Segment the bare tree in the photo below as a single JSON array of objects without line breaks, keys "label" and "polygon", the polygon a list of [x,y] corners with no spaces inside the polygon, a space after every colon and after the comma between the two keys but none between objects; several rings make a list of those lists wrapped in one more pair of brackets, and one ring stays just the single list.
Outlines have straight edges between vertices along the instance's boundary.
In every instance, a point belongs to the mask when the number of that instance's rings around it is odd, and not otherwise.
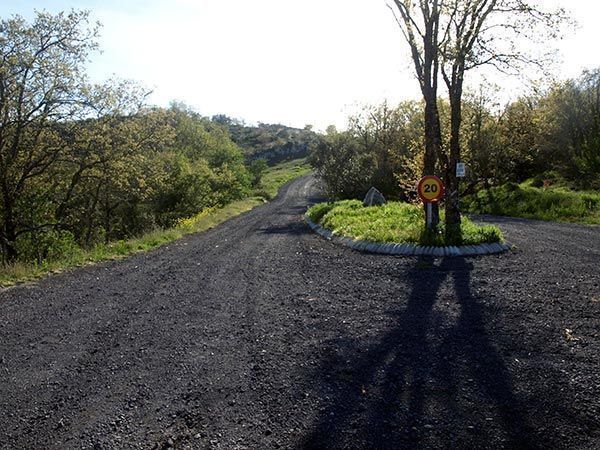
[{"label": "bare tree", "polygon": [[525,68],[533,66],[542,67],[551,53],[535,55],[525,47],[531,43],[538,43],[557,36],[566,17],[562,9],[547,11],[530,1],[524,0],[446,0],[442,6],[441,25],[443,33],[439,42],[442,75],[448,90],[448,94],[451,110],[449,152],[441,154],[445,168],[446,198],[446,228],[448,232],[456,232],[456,228],[460,223],[459,196],[459,180],[456,176],[456,164],[461,160],[460,134],[462,119],[462,99],[466,71],[485,65],[490,65],[505,73],[518,73]]},{"label": "bare tree", "polygon": [[[437,104],[440,63],[439,43],[440,39],[440,19],[441,7],[444,0],[433,0],[416,2],[409,0],[394,0],[395,8],[389,5],[408,45],[409,45],[416,76],[420,86],[425,105],[424,114],[424,125],[425,147],[423,171],[423,175],[434,175],[436,171],[436,161],[442,150],[441,130],[439,113]],[[439,222],[439,211],[436,203],[433,209],[432,227],[436,227]]]},{"label": "bare tree", "polygon": [[[462,117],[462,96],[466,71],[485,65],[491,65],[504,72],[517,71],[527,64],[543,65],[545,57],[532,55],[522,47],[529,42],[543,40],[557,35],[565,18],[564,10],[547,11],[527,0],[393,0],[394,7],[390,7],[409,47],[426,106],[425,119],[425,174],[433,174],[436,156],[443,167],[447,191],[446,201],[446,230],[452,234],[460,223],[458,180],[455,173],[456,163],[460,161],[460,133]],[[444,151],[442,146],[439,115],[437,108],[437,84],[440,71],[446,84],[451,108],[451,118],[449,152]]]}]

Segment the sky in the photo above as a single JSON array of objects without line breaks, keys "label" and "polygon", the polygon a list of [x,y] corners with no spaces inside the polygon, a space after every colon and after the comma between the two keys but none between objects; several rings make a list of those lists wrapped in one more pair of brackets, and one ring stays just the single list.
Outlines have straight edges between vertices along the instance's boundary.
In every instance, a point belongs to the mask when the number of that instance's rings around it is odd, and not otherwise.
[{"label": "sky", "polygon": [[[347,117],[362,105],[421,98],[406,45],[385,0],[40,0],[0,0],[0,17],[4,19],[16,13],[31,20],[36,9],[56,12],[73,8],[90,10],[93,18],[103,24],[99,41],[102,52],[91,54],[87,72],[93,80],[100,82],[113,76],[135,80],[153,91],[148,102],[165,107],[172,101],[183,102],[204,115],[224,114],[252,123],[280,123],[301,128],[309,123],[321,131],[331,124],[344,129]],[[549,70],[558,78],[576,77],[584,68],[600,68],[600,54],[595,47],[600,44],[600,29],[597,25],[600,9],[599,0],[539,0],[545,4],[559,4],[568,9],[578,27],[568,30],[563,41],[554,43],[558,50],[556,64]],[[500,88],[499,98],[503,103],[527,90],[523,80],[488,72],[483,83],[496,83]],[[473,85],[482,81],[481,76],[473,74]]]}]

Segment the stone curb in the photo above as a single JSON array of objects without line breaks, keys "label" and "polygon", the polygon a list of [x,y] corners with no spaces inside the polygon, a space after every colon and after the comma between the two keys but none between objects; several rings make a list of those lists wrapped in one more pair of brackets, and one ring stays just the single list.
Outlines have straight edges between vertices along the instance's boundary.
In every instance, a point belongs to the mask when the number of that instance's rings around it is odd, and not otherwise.
[{"label": "stone curb", "polygon": [[478,256],[504,253],[512,248],[512,244],[504,243],[481,244],[472,246],[462,246],[432,247],[410,244],[376,243],[358,240],[347,237],[342,237],[336,236],[330,231],[313,222],[307,215],[304,215],[304,219],[309,226],[314,232],[323,237],[334,242],[351,248],[355,250],[375,253],[392,255],[413,256],[451,257],[460,256]]}]

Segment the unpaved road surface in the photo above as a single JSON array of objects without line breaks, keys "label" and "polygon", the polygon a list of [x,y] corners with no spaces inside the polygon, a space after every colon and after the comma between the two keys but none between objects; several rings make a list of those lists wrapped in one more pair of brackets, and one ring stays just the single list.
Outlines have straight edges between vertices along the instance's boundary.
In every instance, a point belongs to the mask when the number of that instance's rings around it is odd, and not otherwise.
[{"label": "unpaved road surface", "polygon": [[287,184],[276,200],[211,230],[143,255],[51,276],[37,283],[0,291],[0,448],[289,448],[529,448],[600,449],[600,228],[506,219],[484,218],[498,223],[517,250],[501,256],[435,259],[373,255],[338,246],[310,233],[300,218],[317,191],[311,176]]}]

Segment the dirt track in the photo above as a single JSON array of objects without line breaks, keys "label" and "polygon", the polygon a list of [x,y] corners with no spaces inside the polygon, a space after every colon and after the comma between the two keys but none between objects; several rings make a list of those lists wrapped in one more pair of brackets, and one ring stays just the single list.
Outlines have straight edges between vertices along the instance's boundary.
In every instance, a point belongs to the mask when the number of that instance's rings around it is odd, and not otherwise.
[{"label": "dirt track", "polygon": [[190,448],[600,448],[600,228],[520,220],[483,218],[498,223],[518,249],[512,254],[474,258],[433,259],[362,254],[333,244],[310,233],[300,218],[316,192],[312,177],[301,178],[286,186],[276,200],[207,232],[150,253],[53,276],[34,284],[0,292],[0,448]]}]

